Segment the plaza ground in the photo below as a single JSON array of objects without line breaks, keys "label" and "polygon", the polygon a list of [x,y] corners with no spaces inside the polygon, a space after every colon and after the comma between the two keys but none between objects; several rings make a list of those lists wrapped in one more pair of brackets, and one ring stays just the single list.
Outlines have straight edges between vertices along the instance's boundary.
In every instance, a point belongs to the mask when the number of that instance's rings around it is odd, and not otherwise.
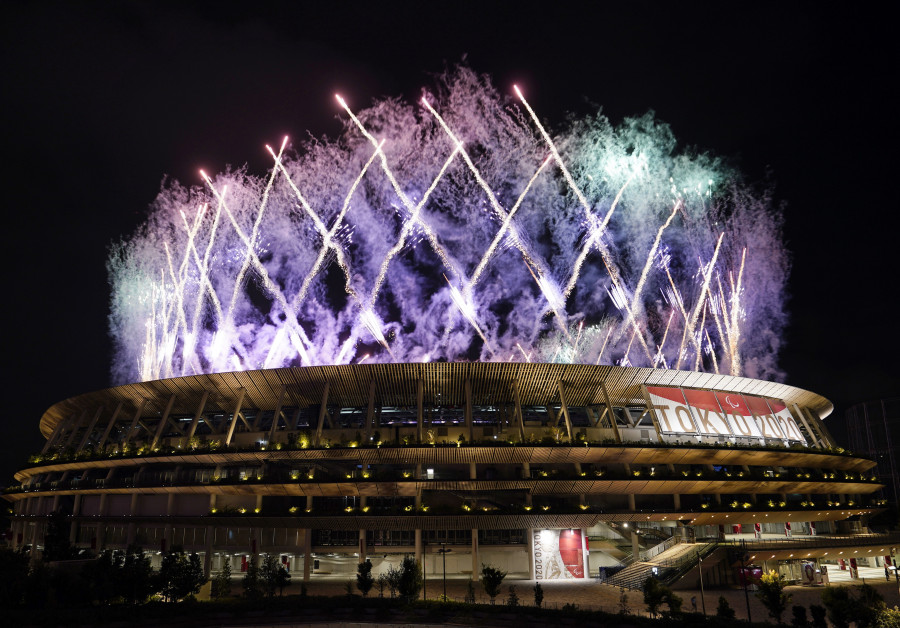
[{"label": "plaza ground", "polygon": [[[620,609],[621,589],[599,583],[591,578],[577,581],[542,581],[545,607],[560,608],[567,604],[575,604],[581,609],[617,613]],[[714,615],[720,595],[725,597],[736,613],[736,619],[747,619],[747,597],[749,601],[751,620],[768,621],[767,612],[752,590],[746,598],[743,589],[719,588],[705,590],[706,614]],[[865,583],[874,586],[890,607],[900,605],[900,593],[896,580],[886,581],[882,568],[859,568],[859,579],[850,579],[849,572],[829,571],[832,586],[859,585]],[[307,595],[339,597],[346,594],[348,579],[339,577],[318,577],[307,583]],[[782,621],[790,621],[790,606],[799,605],[809,608],[812,604],[821,604],[822,586],[789,586],[785,589],[793,598]],[[506,577],[496,604],[506,604],[510,585],[515,586],[520,605],[532,605],[535,580]],[[447,577],[446,590],[449,599],[462,602],[466,596],[468,577]],[[630,613],[647,614],[641,591],[625,591]],[[703,612],[700,590],[676,590],[683,601],[683,610],[691,612],[691,597],[696,595],[698,612]],[[430,579],[426,581],[426,592],[428,599],[437,599],[445,591],[443,579]],[[476,602],[488,604],[489,599],[480,583],[473,582]],[[301,594],[299,579],[290,584],[284,591],[284,595]],[[232,593],[238,596],[242,591],[240,581],[242,576],[238,574],[232,577]],[[376,598],[379,594],[377,586],[368,595]],[[358,594],[354,578],[350,580],[354,593]]]}]

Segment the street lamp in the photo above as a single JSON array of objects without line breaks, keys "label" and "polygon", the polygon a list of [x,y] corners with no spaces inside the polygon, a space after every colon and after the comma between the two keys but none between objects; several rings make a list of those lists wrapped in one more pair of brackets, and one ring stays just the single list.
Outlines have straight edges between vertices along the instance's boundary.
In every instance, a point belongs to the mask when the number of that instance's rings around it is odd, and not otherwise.
[{"label": "street lamp", "polygon": [[741,539],[740,551],[741,557],[741,564],[743,581],[747,612],[747,620],[749,624],[752,621],[749,601],[748,584],[748,574],[745,566],[745,562],[749,556],[746,551],[746,545],[744,539]]},{"label": "street lamp", "polygon": [[452,549],[446,549],[446,542],[441,542],[441,549],[437,551],[442,554],[443,570],[443,601],[447,602],[446,585],[446,554],[452,551]]},{"label": "street lamp", "polygon": [[702,557],[699,551],[698,552],[699,571],[700,581],[701,603],[704,616],[706,616],[706,612],[704,591],[702,571]]}]

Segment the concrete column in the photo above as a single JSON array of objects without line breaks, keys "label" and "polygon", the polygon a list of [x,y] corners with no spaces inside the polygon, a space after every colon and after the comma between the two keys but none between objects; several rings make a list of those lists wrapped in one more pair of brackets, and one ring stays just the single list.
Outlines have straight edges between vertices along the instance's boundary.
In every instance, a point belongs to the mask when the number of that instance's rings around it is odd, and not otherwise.
[{"label": "concrete column", "polygon": [[329,383],[326,381],[323,391],[316,431],[314,442],[315,447],[321,445],[321,436],[325,418],[327,411],[327,404],[329,392]]},{"label": "concrete column", "polygon": [[673,494],[673,505],[675,510],[680,510],[681,508],[681,498],[680,494]]},{"label": "concrete column", "polygon": [[240,414],[243,402],[246,392],[246,388],[241,388],[239,391],[235,406],[224,443],[226,446],[230,445],[234,434],[237,423],[240,418]]},{"label": "concrete column", "polygon": [[423,443],[423,423],[424,419],[423,412],[424,390],[424,383],[420,378],[417,382],[417,443]]},{"label": "concrete column", "polygon": [[74,499],[72,515],[73,517],[70,526],[70,542],[73,546],[77,542],[77,538],[79,526],[77,518],[80,514],[80,511],[82,499],[82,495],[78,494]]},{"label": "concrete column", "polygon": [[209,396],[209,391],[204,391],[195,414],[185,438],[184,446],[188,448],[191,438],[193,438],[200,420],[202,416],[204,408]]},{"label": "concrete column", "polygon": [[[303,582],[309,582],[312,568],[312,546],[311,542],[312,538],[312,529],[304,529],[304,554],[303,577]],[[308,497],[308,502],[311,508],[311,499]]]},{"label": "concrete column", "polygon": [[471,547],[472,559],[472,581],[478,582],[480,571],[479,556],[478,535],[478,528],[472,528],[472,543]]},{"label": "concrete column", "polygon": [[465,398],[464,412],[465,424],[468,434],[468,442],[470,445],[474,441],[473,418],[472,414],[473,410],[471,381],[467,379],[464,386]]},{"label": "concrete column", "polygon": [[213,551],[214,526],[207,526],[205,536],[205,545],[204,568],[204,576],[209,577],[211,573],[211,567]]},{"label": "concrete column", "polygon": [[635,530],[631,530],[631,540],[633,556],[636,561],[639,557],[640,551],[639,542],[639,538]]},{"label": "concrete column", "polygon": [[627,496],[628,502],[628,506],[629,510],[634,511],[636,511],[636,502],[635,495],[633,494],[628,494]]},{"label": "concrete column", "polygon": [[367,557],[366,534],[366,529],[359,529],[359,563],[361,564],[365,562]]},{"label": "concrete column", "polygon": [[534,536],[535,530],[531,528],[526,529],[527,535],[527,546],[529,570],[529,579],[533,580],[535,577],[534,550]]},{"label": "concrete column", "polygon": [[414,533],[415,551],[415,557],[417,562],[422,568],[424,574],[424,549],[422,537],[422,529],[416,529]]}]

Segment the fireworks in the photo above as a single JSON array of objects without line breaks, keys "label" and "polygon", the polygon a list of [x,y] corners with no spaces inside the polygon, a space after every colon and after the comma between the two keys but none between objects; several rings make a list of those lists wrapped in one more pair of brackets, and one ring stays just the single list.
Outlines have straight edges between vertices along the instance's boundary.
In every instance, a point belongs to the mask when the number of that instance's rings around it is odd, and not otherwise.
[{"label": "fireworks", "polygon": [[115,246],[109,262],[112,287],[111,332],[118,347],[113,377],[118,381],[144,380],[206,372],[368,361],[484,360],[489,361],[564,361],[683,368],[778,378],[775,356],[785,319],[783,309],[786,257],[780,238],[780,218],[767,199],[742,186],[735,174],[708,155],[677,153],[669,127],[646,115],[614,127],[601,115],[573,120],[552,135],[516,87],[516,99],[500,96],[487,79],[461,67],[443,76],[438,89],[414,105],[388,99],[356,112],[341,97],[336,98],[347,121],[340,137],[293,147],[286,137],[277,151],[268,147],[274,166],[264,178],[239,170],[201,178],[205,185],[165,187],[153,205],[148,221],[128,240]]}]

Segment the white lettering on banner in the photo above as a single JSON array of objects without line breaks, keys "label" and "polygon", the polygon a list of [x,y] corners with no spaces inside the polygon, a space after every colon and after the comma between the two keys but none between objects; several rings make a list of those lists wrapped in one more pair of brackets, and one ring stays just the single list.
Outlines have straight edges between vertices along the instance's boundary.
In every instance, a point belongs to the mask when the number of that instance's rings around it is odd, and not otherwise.
[{"label": "white lettering on banner", "polygon": [[684,396],[679,388],[659,387],[646,386],[647,392],[659,422],[661,432],[669,434],[697,434],[697,429],[691,416],[690,410],[684,400]]},{"label": "white lettering on banner", "polygon": [[682,391],[691,410],[695,421],[698,425],[700,433],[707,435],[724,436],[732,436],[733,432],[713,393],[709,391],[686,389]]},{"label": "white lettering on banner", "polygon": [[794,417],[788,408],[783,402],[776,400],[767,400],[768,405],[781,426],[783,431],[788,439],[798,441],[806,445],[807,443],[798,426]]},{"label": "white lettering on banner", "polygon": [[709,436],[746,437],[797,441],[806,445],[806,441],[786,405],[781,402],[748,395],[728,392],[653,386],[646,386],[647,395],[662,433],[667,434],[701,434]]},{"label": "white lettering on banner", "polygon": [[541,534],[539,530],[535,530],[533,534],[533,551],[535,571],[535,580],[541,580],[544,578],[543,549],[541,538]]}]

